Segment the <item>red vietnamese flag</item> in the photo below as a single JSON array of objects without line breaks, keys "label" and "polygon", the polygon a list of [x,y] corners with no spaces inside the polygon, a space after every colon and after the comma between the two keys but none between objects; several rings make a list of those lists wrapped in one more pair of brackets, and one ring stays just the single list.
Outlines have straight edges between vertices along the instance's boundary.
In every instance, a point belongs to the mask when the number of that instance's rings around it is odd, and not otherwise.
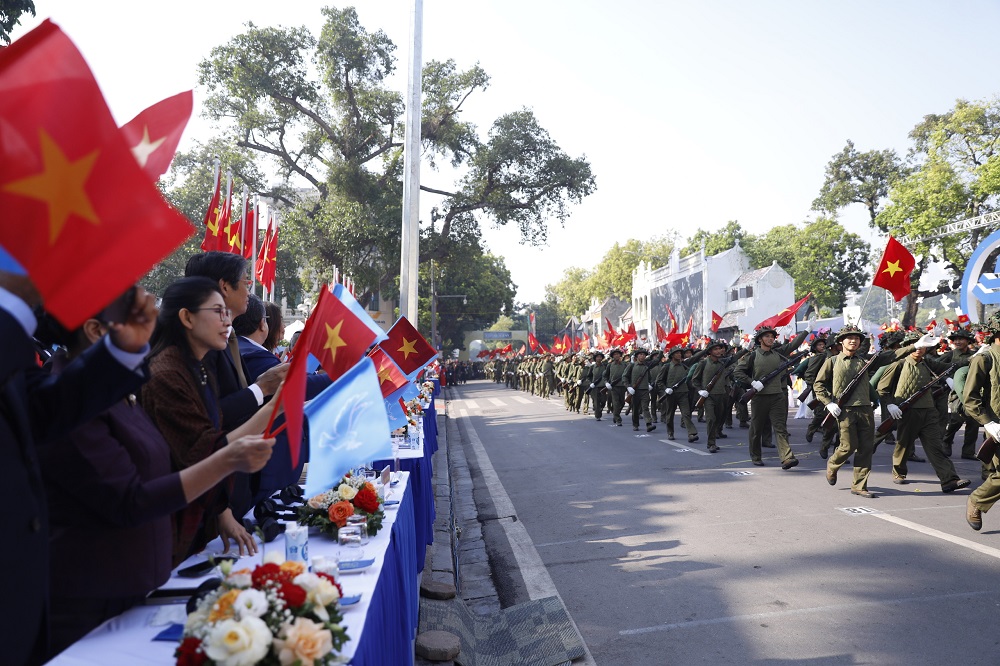
[{"label": "red vietnamese flag", "polygon": [[499,350],[499,352],[504,354],[512,352],[512,346],[509,342],[507,345]]},{"label": "red vietnamese flag", "polygon": [[608,332],[610,332],[613,336],[618,334],[617,333],[617,332],[613,325],[612,325],[610,321],[606,316],[605,320],[607,328],[606,334]]},{"label": "red vietnamese flag", "polygon": [[655,327],[657,340],[660,342],[667,341],[667,334],[659,322],[660,321],[655,321]]},{"label": "red vietnamese flag", "polygon": [[[312,325],[312,334],[306,342],[305,349],[319,360],[326,373],[333,382],[356,364],[378,337],[368,325],[360,319],[338,298],[324,286],[320,291],[318,302],[310,318]],[[303,343],[301,339],[295,349]]]},{"label": "red vietnamese flag", "polygon": [[379,344],[407,376],[411,376],[429,362],[435,358],[436,353],[432,347],[405,317],[400,317],[388,331],[388,339]]},{"label": "red vietnamese flag", "polygon": [[571,352],[575,351],[574,345],[569,335],[564,333],[562,340],[563,352]]},{"label": "red vietnamese flag", "polygon": [[[409,381],[406,377],[381,347],[375,346],[368,355],[372,360],[376,369],[381,392],[385,399],[394,392],[406,385]],[[489,352],[480,352],[481,357]]]},{"label": "red vietnamese flag", "polygon": [[0,52],[0,208],[7,223],[0,226],[0,243],[28,273],[50,312],[71,331],[118,296],[195,231],[191,225],[167,203],[130,152],[82,55],[54,23],[46,21]]},{"label": "red vietnamese flag", "polygon": [[763,327],[777,328],[789,324],[793,319],[798,311],[807,301],[811,296],[811,292],[800,300],[777,314],[760,322],[755,328],[756,329]]},{"label": "red vietnamese flag", "polygon": [[712,313],[711,331],[716,334],[722,322],[722,317],[713,310]]},{"label": "red vietnamese flag", "polygon": [[543,353],[551,353],[551,352],[550,348],[545,345],[543,344],[545,343],[539,343],[541,349]]},{"label": "red vietnamese flag", "polygon": [[669,334],[676,334],[678,331],[678,326],[676,318],[669,305],[667,305],[668,314],[670,326]]},{"label": "red vietnamese flag", "polygon": [[258,221],[256,215],[255,207],[251,202],[246,206],[246,210],[242,227],[242,256],[246,259],[250,259],[254,257],[254,248],[256,244],[257,230]]},{"label": "red vietnamese flag", "polygon": [[894,237],[890,236],[886,247],[873,279],[873,286],[882,287],[891,293],[897,302],[911,293],[911,282],[910,277],[915,264],[915,257],[901,244]]},{"label": "red vietnamese flag", "polygon": [[928,331],[932,331],[937,325],[936,319],[930,322],[925,328]]},{"label": "red vietnamese flag", "polygon": [[540,344],[534,334],[530,330],[528,333],[528,341],[530,348],[532,352],[536,352],[540,349]]},{"label": "red vietnamese flag", "polygon": [[274,292],[274,287],[276,268],[276,251],[278,240],[278,229],[274,224],[273,214],[269,219],[266,233],[255,263],[255,277],[269,292]]},{"label": "red vietnamese flag", "polygon": [[961,327],[965,327],[969,325],[970,319],[966,314],[960,314],[957,319],[958,323]]},{"label": "red vietnamese flag", "polygon": [[192,112],[193,102],[192,91],[186,91],[163,100],[144,110],[120,129],[136,160],[154,181],[167,171],[179,144],[181,137]]},{"label": "red vietnamese flag", "polygon": [[522,356],[526,353],[525,352],[526,346],[520,346],[517,352],[517,355]]},{"label": "red vietnamese flag", "polygon": [[680,345],[685,346],[689,345],[690,341],[693,324],[693,314],[689,319],[686,330],[680,335],[679,342]]}]

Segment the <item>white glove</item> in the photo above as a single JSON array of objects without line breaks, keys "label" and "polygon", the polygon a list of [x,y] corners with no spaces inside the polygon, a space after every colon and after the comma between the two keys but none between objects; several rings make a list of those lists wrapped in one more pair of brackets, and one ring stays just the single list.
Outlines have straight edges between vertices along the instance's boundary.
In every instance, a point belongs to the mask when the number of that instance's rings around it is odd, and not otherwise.
[{"label": "white glove", "polygon": [[673,393],[673,389],[668,387],[668,388],[665,389],[665,393],[668,395],[670,395]]},{"label": "white glove", "polygon": [[582,384],[582,380],[577,380],[576,384],[577,386],[581,386]]},{"label": "white glove", "polygon": [[886,408],[888,413],[897,421],[901,419],[903,414],[901,408],[894,404],[888,404]]},{"label": "white glove", "polygon": [[831,402],[824,407],[834,418],[839,418],[841,412],[841,408],[835,403]]},{"label": "white glove", "polygon": [[595,386],[594,382],[593,384],[592,382],[589,387],[591,389],[593,389]]},{"label": "white glove", "polygon": [[629,386],[628,388],[627,386],[627,391],[630,395],[634,395],[635,394],[635,390],[633,387]]},{"label": "white glove", "polygon": [[612,385],[608,382],[606,382],[605,385],[606,389],[610,390],[612,389]]},{"label": "white glove", "polygon": [[699,390],[698,393],[702,398],[708,398],[710,393],[706,390]]},{"label": "white glove", "polygon": [[917,340],[914,346],[917,348],[933,348],[940,342],[940,338],[934,336],[929,333],[925,333],[921,338]]},{"label": "white glove", "polygon": [[996,441],[1000,441],[1000,423],[996,422],[989,422],[983,426],[984,429],[989,436]]},{"label": "white glove", "polygon": [[951,377],[945,379],[945,381],[948,386],[950,390],[954,391],[954,381]]},{"label": "white glove", "polygon": [[763,383],[757,380],[753,380],[750,385],[758,392],[760,392],[764,387]]}]

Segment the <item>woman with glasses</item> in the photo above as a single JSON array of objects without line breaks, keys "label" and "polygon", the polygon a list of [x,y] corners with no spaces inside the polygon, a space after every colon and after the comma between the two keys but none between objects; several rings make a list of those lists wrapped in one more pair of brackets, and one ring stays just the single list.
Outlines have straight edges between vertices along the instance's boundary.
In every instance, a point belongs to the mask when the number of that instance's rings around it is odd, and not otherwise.
[{"label": "woman with glasses", "polygon": [[[228,443],[245,435],[261,434],[265,428],[271,411],[270,405],[261,408],[243,424],[227,432],[223,428],[218,384],[213,370],[204,361],[209,352],[227,349],[232,314],[217,283],[205,277],[188,277],[177,281],[165,290],[153,337],[149,363],[150,379],[142,389],[142,404],[170,446],[174,469],[183,470],[208,457]],[[229,507],[231,477],[174,515],[173,566],[201,550],[210,541],[221,534],[226,550],[233,539],[241,554],[256,552],[256,544]]]}]

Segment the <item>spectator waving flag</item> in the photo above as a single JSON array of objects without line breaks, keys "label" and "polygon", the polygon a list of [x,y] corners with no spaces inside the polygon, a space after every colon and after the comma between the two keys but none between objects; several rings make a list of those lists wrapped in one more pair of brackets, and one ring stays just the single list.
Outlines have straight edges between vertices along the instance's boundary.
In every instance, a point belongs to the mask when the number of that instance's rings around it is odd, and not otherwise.
[{"label": "spectator waving flag", "polygon": [[195,231],[185,218],[166,203],[147,173],[139,166],[116,123],[86,62],[66,35],[54,23],[47,21],[0,51],[0,196],[0,208],[7,223],[0,225],[0,243],[31,278],[49,310],[67,329],[74,329],[95,312],[106,306]]},{"label": "spectator waving flag", "polygon": [[309,422],[309,472],[307,476],[305,494],[310,497],[330,489],[350,469],[362,463],[393,456],[390,431],[374,365],[370,359],[364,358],[305,406],[304,413]]}]

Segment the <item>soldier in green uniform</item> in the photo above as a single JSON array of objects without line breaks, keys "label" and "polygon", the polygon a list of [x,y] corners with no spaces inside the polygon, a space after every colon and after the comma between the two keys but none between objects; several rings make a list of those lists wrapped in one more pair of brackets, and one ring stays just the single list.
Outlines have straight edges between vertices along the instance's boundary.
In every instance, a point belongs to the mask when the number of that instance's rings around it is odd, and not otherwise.
[{"label": "soldier in green uniform", "polygon": [[[708,356],[697,364],[691,380],[692,385],[704,401],[707,430],[707,449],[713,453],[719,451],[716,441],[717,433],[725,418],[727,391],[725,383],[722,379],[722,374],[729,364],[724,357],[728,345],[722,340],[715,340],[707,346]],[[709,385],[717,374],[719,378],[709,390]]]},{"label": "soldier in green uniform", "polygon": [[[842,353],[826,360],[817,375],[813,390],[828,412],[839,421],[840,444],[827,463],[826,480],[831,485],[836,485],[838,470],[855,454],[852,493],[867,498],[877,497],[868,488],[874,442],[874,418],[871,399],[869,372],[904,357],[913,351],[913,345],[896,350],[883,350],[866,370],[867,359],[858,354],[865,336],[857,326],[847,325],[837,334],[836,339],[842,346]],[[848,396],[843,395],[846,388],[857,376],[859,380],[856,389]],[[928,335],[916,343],[931,347],[933,343]],[[837,404],[838,398],[842,404]]]},{"label": "soldier in green uniform", "polygon": [[639,431],[640,414],[645,420],[647,433],[655,430],[656,426],[652,422],[649,405],[649,376],[650,368],[646,362],[647,350],[638,347],[633,354],[633,361],[628,368],[625,375],[626,390],[631,397],[633,431]]},{"label": "soldier in green uniform", "polygon": [[621,349],[615,348],[610,351],[611,360],[608,366],[608,373],[606,385],[611,396],[613,423],[618,426],[622,426],[621,412],[624,406],[624,397],[626,393],[626,381],[624,377],[627,364],[623,362],[623,353]]},{"label": "soldier in green uniform", "polygon": [[[662,387],[663,393],[661,416],[662,422],[666,424],[668,439],[674,440],[674,413],[679,410],[681,415],[681,426],[687,430],[689,443],[697,441],[698,437],[697,429],[692,421],[692,417],[687,378],[690,371],[689,361],[683,360],[683,347],[673,347],[665,357],[666,369],[661,373],[659,382]],[[690,366],[695,365],[708,350],[702,350],[696,355],[691,357]]]},{"label": "soldier in green uniform", "polygon": [[546,399],[550,399],[554,390],[555,377],[554,374],[554,364],[551,354],[545,352],[542,356],[541,374],[542,372],[542,396]]},{"label": "soldier in green uniform", "polygon": [[604,354],[600,351],[595,351],[593,355],[594,361],[589,373],[589,385],[587,388],[588,396],[591,403],[596,421],[601,421],[604,408],[607,391],[605,384],[607,376],[607,367],[604,363]]},{"label": "soldier in green uniform", "polygon": [[[986,336],[983,345],[971,361],[967,375],[963,397],[963,405],[967,415],[981,425],[990,439],[1000,442],[1000,312],[991,315],[983,327]],[[982,528],[982,513],[987,512],[1000,498],[1000,458],[995,453],[990,466],[990,472],[982,484],[970,495],[967,505],[967,522],[976,532]]]},{"label": "soldier in green uniform", "polygon": [[778,368],[804,341],[808,331],[802,331],[785,345],[777,345],[777,332],[771,327],[762,327],[755,332],[755,342],[760,346],[743,357],[734,371],[734,377],[738,382],[752,386],[757,392],[750,401],[750,412],[749,453],[754,464],[762,461],[762,443],[764,430],[769,423],[776,438],[782,469],[788,470],[799,464],[788,443],[787,419],[788,411],[788,375],[791,369],[764,384],[760,380]]},{"label": "soldier in green uniform", "polygon": [[[827,359],[839,353],[840,345],[836,342],[827,349],[827,339],[819,338],[812,342],[810,347],[813,355],[803,361],[793,374],[801,377],[810,390],[805,400],[810,401],[814,395],[812,387],[819,370]],[[824,460],[828,458],[830,447],[834,445],[837,433],[837,428],[824,428],[822,432],[822,444],[819,450],[820,456]],[[820,425],[827,413],[824,409],[817,409],[807,429],[806,440],[811,443],[814,435],[820,429]]]},{"label": "soldier in green uniform", "polygon": [[[950,387],[948,400],[950,414],[943,440],[945,455],[951,457],[954,438],[958,431],[964,425],[964,432],[961,459],[976,460],[975,454],[979,432],[979,423],[966,415],[961,395],[955,391],[954,381]],[[949,337],[955,347],[949,352],[941,356],[941,360],[950,363],[959,358],[971,358],[975,353],[972,348],[975,338],[974,334],[966,329],[960,329],[953,332]]]},{"label": "soldier in green uniform", "polygon": [[890,416],[896,420],[897,428],[896,443],[893,454],[892,478],[895,484],[905,484],[908,470],[906,464],[909,452],[919,437],[929,460],[941,482],[943,492],[951,492],[971,485],[970,481],[960,479],[950,459],[944,455],[938,409],[935,404],[931,391],[927,391],[903,412],[899,405],[912,396],[935,377],[949,368],[949,363],[927,357],[928,347],[915,348],[910,355],[890,365],[878,384],[880,402],[884,403]]}]

